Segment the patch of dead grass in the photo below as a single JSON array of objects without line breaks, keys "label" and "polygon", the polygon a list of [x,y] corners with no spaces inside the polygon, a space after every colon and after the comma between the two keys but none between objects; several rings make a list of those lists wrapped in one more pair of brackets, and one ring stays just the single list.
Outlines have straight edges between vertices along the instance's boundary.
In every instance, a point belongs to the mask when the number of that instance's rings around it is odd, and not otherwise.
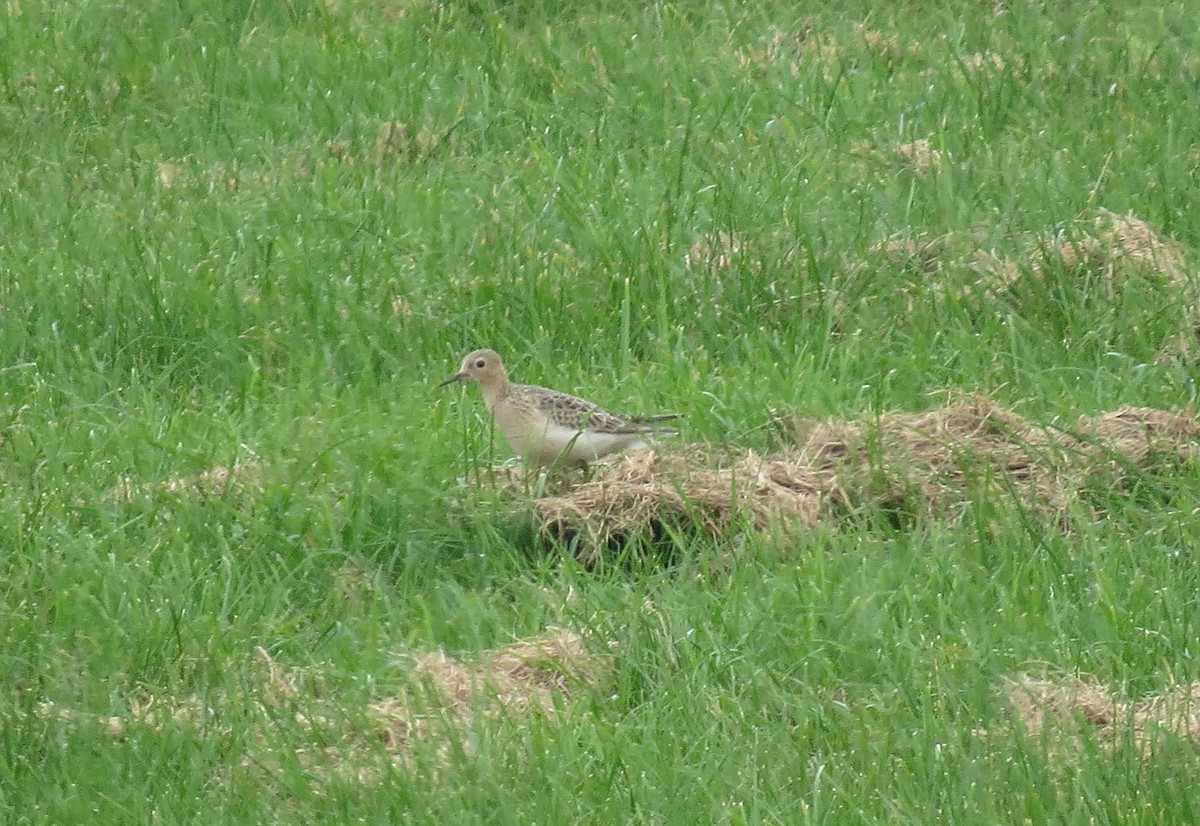
[{"label": "patch of dead grass", "polygon": [[[212,736],[247,738],[255,745],[242,768],[260,771],[277,767],[292,755],[315,778],[337,777],[366,783],[375,781],[389,766],[411,766],[417,748],[435,754],[441,768],[446,768],[453,753],[466,747],[477,725],[531,718],[553,720],[572,700],[587,693],[609,689],[614,678],[613,643],[593,643],[572,630],[551,626],[538,635],[513,641],[465,660],[439,652],[405,652],[397,656],[408,678],[396,693],[374,700],[365,709],[366,730],[351,721],[356,715],[329,685],[319,667],[284,668],[263,648],[256,649],[256,676],[237,698],[159,697],[143,694],[126,699],[126,714],[98,718],[48,702],[39,706],[38,715],[72,725],[98,725],[110,737],[123,738],[137,729],[159,731],[175,728],[203,729]],[[296,745],[296,728],[319,733],[319,740],[332,743],[320,748]],[[227,720],[238,720],[236,733]],[[380,745],[387,760],[380,761]]]},{"label": "patch of dead grass", "polygon": [[219,465],[195,474],[176,477],[158,482],[142,483],[130,477],[123,477],[105,496],[111,501],[127,502],[144,495],[156,493],[189,498],[219,497],[262,492],[264,465],[255,457],[244,460],[239,460],[229,466]]},{"label": "patch of dead grass", "polygon": [[[535,636],[491,649],[468,661],[449,656],[444,651],[399,653],[409,676],[406,687],[394,694],[371,702],[366,715],[370,728],[368,732],[342,731],[338,742],[317,753],[300,754],[301,760],[311,771],[366,781],[378,774],[377,747],[381,743],[391,765],[412,766],[415,749],[434,754],[439,767],[447,766],[456,750],[469,749],[467,734],[481,724],[532,718],[552,720],[578,696],[606,688],[613,681],[614,667],[609,651],[614,645],[594,645],[572,630],[552,626]],[[273,684],[289,686],[289,674],[271,663]],[[327,719],[316,721],[328,729]]]},{"label": "patch of dead grass", "polygon": [[745,241],[737,235],[721,230],[714,234],[700,236],[695,239],[684,256],[684,262],[690,268],[697,268],[718,271],[728,270],[743,253]]},{"label": "patch of dead grass", "polygon": [[1020,675],[1004,680],[1003,690],[1009,704],[1027,736],[1033,739],[1044,739],[1048,744],[1050,758],[1057,763],[1073,763],[1082,750],[1082,739],[1091,735],[1107,750],[1129,743],[1144,760],[1152,757],[1156,743],[1163,732],[1200,744],[1200,682],[1176,686],[1137,703],[1121,697],[1106,686],[1073,678],[1049,678]]},{"label": "patch of dead grass", "polygon": [[1088,485],[1116,489],[1138,469],[1152,470],[1196,456],[1200,445],[1200,429],[1191,410],[1177,412],[1128,407],[1094,417],[1082,417],[1070,428],[1038,426],[982,397],[962,397],[934,410],[917,413],[890,413],[864,419],[817,422],[793,415],[776,418],[787,446],[765,457],[750,451],[720,455],[698,448],[669,456],[649,451],[625,454],[599,467],[596,477],[559,494],[533,500],[532,509],[544,535],[573,546],[581,561],[593,565],[605,552],[633,541],[657,541],[679,527],[719,537],[737,531],[744,521],[760,530],[775,527],[799,531],[876,507],[954,521],[973,497],[997,495],[1016,499],[1028,509],[1058,515],[1079,503]]},{"label": "patch of dead grass", "polygon": [[971,75],[990,72],[995,73],[1002,72],[1008,67],[1004,57],[991,50],[987,51],[968,54],[961,58],[960,65],[963,71]]},{"label": "patch of dead grass", "polygon": [[[1160,234],[1146,222],[1131,213],[1120,215],[1100,208],[1091,218],[1073,224],[1070,228],[1022,235],[1017,239],[1020,252],[1013,257],[991,252],[1004,283],[1011,283],[1021,272],[1042,278],[1049,266],[1058,266],[1069,271],[1103,275],[1110,298],[1122,277],[1134,273],[1160,278],[1172,284],[1191,287],[1192,279],[1181,244]],[[871,259],[881,254],[894,264],[918,263],[922,271],[930,274],[956,268],[973,269],[989,234],[983,227],[974,230],[936,235],[925,233],[901,233],[875,243],[869,250]],[[904,151],[916,157],[921,154],[917,141]]]},{"label": "patch of dead grass", "polygon": [[[848,156],[867,162],[863,169],[898,168],[919,175],[926,175],[939,170],[952,159],[951,153],[946,150],[937,149],[929,138],[920,138],[886,146],[882,146],[873,141],[867,140],[856,141],[850,147]],[[902,240],[907,236],[897,235],[896,240]]]},{"label": "patch of dead grass", "polygon": [[433,130],[428,128],[414,129],[404,122],[384,122],[380,127],[369,154],[370,163],[377,168],[391,161],[411,162],[434,152],[449,139],[453,131],[453,127],[443,130]]},{"label": "patch of dead grass", "polygon": [[901,143],[895,146],[893,150],[895,156],[898,161],[918,173],[922,174],[934,171],[941,168],[950,157],[949,153],[943,150],[935,149],[929,139],[923,138],[912,141]]},{"label": "patch of dead grass", "polygon": [[381,19],[390,23],[403,19],[415,12],[426,10],[433,5],[429,0],[324,0],[323,6],[329,14],[345,17],[356,31],[365,32],[378,37]]},{"label": "patch of dead grass", "polygon": [[902,45],[899,36],[895,30],[889,31],[874,27],[865,20],[855,25],[854,34],[859,47],[881,59],[891,62],[895,62],[907,53],[915,53],[921,50],[920,43],[910,42]]},{"label": "patch of dead grass", "polygon": [[[1133,213],[1119,214],[1101,209],[1064,229],[1022,234],[1011,240],[1014,251],[1002,253],[989,245],[989,232],[984,228],[940,234],[902,232],[872,244],[863,262],[851,268],[853,272],[872,272],[881,258],[897,268],[913,271],[915,279],[899,291],[910,306],[929,300],[929,295],[948,294],[973,306],[1017,294],[1029,280],[1043,281],[1056,270],[1096,286],[1102,299],[1114,301],[1135,277],[1158,283],[1165,291],[1165,299],[1180,309],[1185,320],[1181,332],[1163,344],[1160,358],[1200,353],[1200,291],[1181,244],[1160,233]],[[916,159],[922,155],[918,148],[905,149]]]},{"label": "patch of dead grass", "polygon": [[755,72],[762,72],[773,66],[781,66],[793,77],[800,77],[806,63],[815,63],[827,68],[836,63],[842,52],[841,47],[827,35],[817,31],[814,21],[809,19],[793,30],[775,29],[754,46],[739,50],[736,57],[740,69]]},{"label": "patch of dead grass", "polygon": [[308,180],[320,169],[335,165],[351,167],[364,165],[379,170],[392,165],[415,164],[432,157],[455,151],[458,145],[455,132],[465,119],[460,118],[449,125],[415,126],[401,121],[383,121],[378,124],[373,138],[333,138],[313,146],[282,153],[266,161],[266,165],[258,168],[244,168],[236,164],[219,163],[203,166],[191,155],[156,162],[150,172],[161,190],[198,190],[209,193],[236,194],[244,190],[275,189],[293,180]]},{"label": "patch of dead grass", "polygon": [[[604,685],[612,678],[612,660],[605,654],[599,654],[583,637],[571,630],[552,626],[541,634],[486,651],[472,662],[465,662],[449,656],[442,651],[401,654],[401,658],[410,662],[414,676],[433,689],[444,700],[443,707],[454,709],[457,715],[464,718],[481,713],[486,714],[501,710],[521,714],[535,712],[554,715],[557,701],[583,688]],[[394,707],[393,701],[388,701],[388,708]]]},{"label": "patch of dead grass", "polygon": [[1082,270],[1103,275],[1107,298],[1112,298],[1120,277],[1133,273],[1156,277],[1179,286],[1188,286],[1191,280],[1181,244],[1160,234],[1146,222],[1130,212],[1122,215],[1101,208],[1087,225],[1057,234],[1035,252],[1031,252],[1029,268],[1035,275],[1040,274],[1047,262],[1056,261],[1065,269],[1072,271]]}]

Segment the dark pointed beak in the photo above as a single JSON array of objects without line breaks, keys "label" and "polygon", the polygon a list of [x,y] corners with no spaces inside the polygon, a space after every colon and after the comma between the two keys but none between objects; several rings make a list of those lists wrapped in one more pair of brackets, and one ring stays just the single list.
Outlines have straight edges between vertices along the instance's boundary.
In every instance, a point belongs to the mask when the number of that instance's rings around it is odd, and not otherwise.
[{"label": "dark pointed beak", "polygon": [[444,387],[453,383],[463,380],[465,377],[465,373],[459,373],[441,382],[437,387]]}]

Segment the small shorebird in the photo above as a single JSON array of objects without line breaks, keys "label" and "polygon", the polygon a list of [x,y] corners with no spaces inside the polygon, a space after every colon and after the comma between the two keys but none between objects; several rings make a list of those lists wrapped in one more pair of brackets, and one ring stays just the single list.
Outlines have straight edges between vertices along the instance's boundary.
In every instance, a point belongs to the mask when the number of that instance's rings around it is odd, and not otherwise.
[{"label": "small shorebird", "polygon": [[482,349],[471,353],[464,358],[459,372],[439,385],[444,386],[460,381],[478,382],[496,424],[514,451],[532,465],[546,467],[557,464],[581,466],[602,456],[625,450],[648,448],[644,437],[654,435],[669,436],[678,433],[674,429],[658,426],[661,422],[679,418],[678,414],[643,417],[619,417],[581,398],[538,386],[513,384],[509,380],[501,358],[494,350]]}]

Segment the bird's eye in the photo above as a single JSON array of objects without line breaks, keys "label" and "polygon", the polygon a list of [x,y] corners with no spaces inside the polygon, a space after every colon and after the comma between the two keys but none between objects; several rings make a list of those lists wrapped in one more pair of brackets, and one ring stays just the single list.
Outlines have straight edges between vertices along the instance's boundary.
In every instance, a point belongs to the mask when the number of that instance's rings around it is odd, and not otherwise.
[{"label": "bird's eye", "polygon": [[475,366],[476,368],[481,369],[486,366],[486,362],[483,358],[476,361]]}]

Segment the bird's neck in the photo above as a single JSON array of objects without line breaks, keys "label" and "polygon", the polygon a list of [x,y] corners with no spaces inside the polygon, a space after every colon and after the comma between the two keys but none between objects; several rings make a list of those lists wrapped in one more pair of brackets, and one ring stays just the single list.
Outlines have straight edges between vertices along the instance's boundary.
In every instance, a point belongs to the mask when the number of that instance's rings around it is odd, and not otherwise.
[{"label": "bird's neck", "polygon": [[489,408],[493,408],[502,400],[507,396],[511,385],[506,375],[502,373],[493,381],[488,384],[482,386],[482,394],[486,403]]}]

